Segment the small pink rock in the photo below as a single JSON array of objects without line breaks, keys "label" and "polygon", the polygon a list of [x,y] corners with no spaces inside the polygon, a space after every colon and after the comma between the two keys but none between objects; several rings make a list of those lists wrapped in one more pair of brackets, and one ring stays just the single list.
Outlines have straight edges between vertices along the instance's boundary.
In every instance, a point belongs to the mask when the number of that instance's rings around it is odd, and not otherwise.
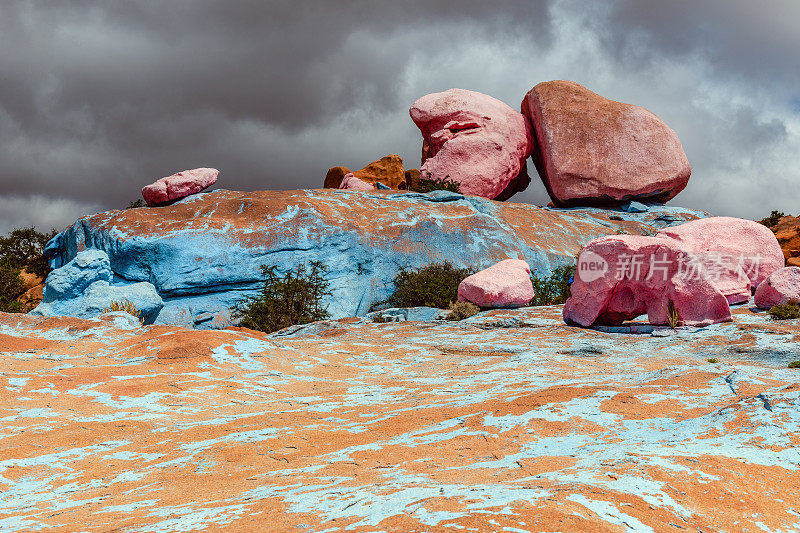
[{"label": "small pink rock", "polygon": [[768,309],[775,305],[782,305],[791,302],[800,302],[800,267],[786,267],[772,273],[765,281],[758,286],[755,295],[755,302],[758,308]]},{"label": "small pink rock", "polygon": [[734,261],[738,262],[750,280],[752,287],[756,287],[774,272],[784,267],[785,259],[779,243],[773,232],[762,224],[749,220],[727,217],[712,217],[696,220],[676,226],[663,229],[657,233],[656,237],[676,241],[691,253],[704,255],[711,258],[715,256],[726,262]]},{"label": "small pink rock", "polygon": [[371,191],[375,190],[375,186],[360,179],[356,177],[354,173],[349,173],[344,176],[340,185],[338,189],[343,189],[363,191]]},{"label": "small pink rock", "polygon": [[728,300],[702,269],[690,274],[680,269],[687,252],[680,245],[667,239],[629,235],[600,237],[587,244],[579,256],[576,274],[571,289],[571,296],[565,304],[563,315],[566,322],[586,327],[597,324],[617,325],[646,313],[651,324],[662,325],[668,323],[668,302],[673,302],[681,323],[687,325],[706,325],[732,320]]},{"label": "small pink rock", "polygon": [[186,170],[158,180],[142,189],[142,195],[149,206],[157,206],[173,202],[197,193],[216,183],[219,170],[211,168],[198,168],[190,170]]},{"label": "small pink rock", "polygon": [[507,259],[468,277],[461,282],[458,288],[458,301],[467,301],[484,308],[505,308],[520,307],[529,303],[535,295],[530,276],[530,267],[526,261],[514,259]]},{"label": "small pink rock", "polygon": [[481,93],[460,89],[450,89],[444,92],[428,94],[417,100],[410,109],[411,118],[421,131],[423,139],[421,174],[438,179],[448,178],[460,183],[462,193],[491,199],[504,200],[527,187],[530,181],[526,167],[526,160],[532,151],[532,138],[529,123],[523,116],[501,101]]}]

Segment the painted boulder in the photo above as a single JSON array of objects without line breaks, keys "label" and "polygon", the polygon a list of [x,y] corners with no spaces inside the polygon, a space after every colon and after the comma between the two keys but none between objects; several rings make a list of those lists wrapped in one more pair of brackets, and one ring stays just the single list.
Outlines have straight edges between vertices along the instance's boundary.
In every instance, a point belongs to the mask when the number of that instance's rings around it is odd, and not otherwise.
[{"label": "painted boulder", "polygon": [[691,174],[691,168],[677,135],[658,117],[644,108],[609,100],[576,83],[568,81],[551,81],[538,84],[526,95],[522,103],[522,112],[530,121],[535,134],[533,158],[540,176],[556,206],[612,205],[634,200],[653,202],[665,202],[673,198],[686,187]]},{"label": "painted boulder", "polygon": [[728,300],[702,269],[688,276],[681,268],[687,253],[678,243],[652,237],[628,235],[617,235],[599,238],[587,244],[579,256],[576,274],[571,289],[571,295],[564,307],[563,316],[567,323],[586,327],[594,325],[617,325],[647,313],[650,324],[664,325],[669,323],[670,308],[674,309],[680,324],[697,326],[711,324],[732,320]]},{"label": "painted boulder", "polygon": [[534,298],[534,291],[530,277],[531,273],[528,263],[522,260],[514,259],[507,259],[466,278],[458,286],[458,300],[469,302],[483,308],[510,308],[521,307],[528,304]]},{"label": "painted boulder", "polygon": [[461,89],[451,89],[440,93],[429,94],[417,100],[410,109],[411,118],[418,127],[423,137],[421,174],[436,179],[448,178],[460,183],[462,193],[497,200],[505,200],[527,187],[530,181],[525,163],[532,150],[532,141],[529,125],[524,117],[502,102],[485,94]]},{"label": "painted boulder", "polygon": [[165,205],[197,193],[216,183],[219,171],[212,168],[197,168],[190,170],[182,171],[167,177],[162,178],[142,189],[142,195],[149,206],[156,206]]},{"label": "painted boulder", "polygon": [[358,178],[353,173],[349,173],[344,176],[338,188],[340,189],[347,190],[372,191],[377,188],[373,185],[363,181]]},{"label": "painted boulder", "polygon": [[164,304],[155,287],[149,282],[132,283],[115,279],[112,272],[108,255],[100,250],[88,249],[80,252],[70,261],[61,267],[52,271],[47,278],[42,302],[30,314],[37,316],[71,316],[81,318],[93,318],[102,314],[114,304],[126,302],[134,306],[145,323],[153,323],[157,317]]},{"label": "painted boulder", "polygon": [[328,170],[324,182],[324,188],[344,189],[341,185],[347,175],[352,174],[361,181],[374,186],[381,183],[391,189],[404,190],[409,188],[408,175],[403,166],[403,160],[399,155],[391,154],[371,163],[359,170],[353,171],[343,166],[332,167]]},{"label": "painted boulder", "polygon": [[796,303],[800,303],[800,267],[791,266],[783,268],[774,272],[762,283],[758,287],[755,293],[755,303],[759,308],[768,309],[776,305],[782,305],[791,302]]},{"label": "painted boulder", "polygon": [[757,287],[770,275],[784,266],[785,262],[783,252],[779,243],[772,231],[763,225],[749,220],[727,217],[709,217],[661,230],[655,237],[677,242],[692,254],[706,257],[706,263],[718,262],[722,264],[738,263],[747,275],[753,288]]}]

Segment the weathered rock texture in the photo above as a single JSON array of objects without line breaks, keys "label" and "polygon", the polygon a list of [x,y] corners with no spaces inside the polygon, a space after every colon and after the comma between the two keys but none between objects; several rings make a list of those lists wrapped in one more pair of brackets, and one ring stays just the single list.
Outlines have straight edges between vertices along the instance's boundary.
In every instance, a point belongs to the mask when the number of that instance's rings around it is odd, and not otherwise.
[{"label": "weathered rock texture", "polygon": [[740,308],[730,323],[665,338],[637,335],[616,336],[564,326],[558,307],[486,312],[461,323],[422,324],[411,322],[375,324],[365,320],[318,323],[272,336],[246,331],[196,331],[160,326],[141,327],[119,315],[91,321],[0,314],[0,420],[0,525],[6,531],[520,531],[800,531],[797,503],[800,499],[800,373],[785,366],[798,355],[799,323],[780,323]]},{"label": "weathered rock texture", "polygon": [[490,267],[465,278],[458,287],[458,300],[469,302],[483,308],[514,308],[526,305],[534,298],[534,291],[530,275],[530,268],[527,262],[515,259],[506,259]]},{"label": "weathered rock texture", "polygon": [[571,287],[571,295],[564,308],[564,318],[567,323],[584,326],[599,325],[617,325],[647,313],[650,324],[664,325],[669,323],[668,312],[672,303],[681,323],[694,326],[713,324],[730,320],[731,312],[726,295],[716,287],[708,275],[701,269],[688,275],[681,270],[686,251],[675,242],[646,236],[620,235],[600,238],[586,245],[580,255],[574,282]]},{"label": "weathered rock texture", "polygon": [[376,190],[376,187],[373,185],[363,181],[358,178],[352,173],[347,173],[344,177],[338,188],[341,189],[354,190],[369,191]]},{"label": "weathered rock texture", "polygon": [[524,117],[502,102],[485,94],[461,89],[451,89],[440,93],[432,93],[417,100],[410,109],[411,118],[420,129],[423,139],[421,174],[427,174],[436,179],[448,178],[461,183],[461,193],[492,199],[505,200],[527,187],[530,181],[525,162],[531,153],[532,143],[530,128]]},{"label": "weathered rock texture", "polygon": [[[282,273],[315,259],[326,264],[333,294],[329,309],[334,318],[365,314],[373,302],[386,299],[393,292],[391,282],[400,267],[417,268],[436,261],[451,260],[456,266],[482,269],[508,257],[523,257],[538,275],[546,275],[559,265],[572,263],[581,246],[592,239],[623,229],[632,233],[650,231],[705,215],[700,212],[662,206],[640,214],[591,209],[561,211],[524,204],[503,203],[441,191],[427,194],[384,191],[360,192],[327,189],[322,190],[239,192],[221,190],[193,196],[168,207],[105,212],[82,218],[48,244],[47,253],[54,268],[69,262],[81,250],[92,247],[107,252],[114,277],[120,283],[151,282],[166,303],[155,322],[209,328],[226,326],[231,305],[245,294],[254,294],[262,282],[260,264],[277,265]],[[610,213],[620,220],[609,220]]]},{"label": "weathered rock texture", "polygon": [[608,100],[571,81],[551,81],[536,85],[525,97],[522,103],[522,112],[531,122],[535,136],[533,159],[553,202],[558,206],[611,205],[634,199],[666,203],[687,186],[692,171],[677,135],[657,116],[641,107]]},{"label": "weathered rock texture", "polygon": [[337,189],[341,188],[341,184],[346,175],[352,172],[358,179],[374,186],[379,182],[392,189],[399,190],[404,190],[409,188],[405,171],[403,167],[403,162],[401,157],[395,154],[391,154],[369,164],[360,170],[351,171],[346,167],[341,166],[329,168],[324,183],[324,188],[330,188]]},{"label": "weathered rock texture", "polygon": [[167,177],[162,178],[142,189],[142,195],[149,206],[165,205],[197,193],[216,183],[220,171],[212,168],[199,168],[183,171]]},{"label": "weathered rock texture", "polygon": [[758,287],[755,294],[755,302],[758,307],[768,309],[773,306],[785,304],[790,302],[795,303],[800,303],[800,267],[785,267],[773,273],[761,284]]},{"label": "weathered rock texture", "polygon": [[723,263],[735,262],[740,264],[754,288],[775,271],[784,266],[784,257],[780,245],[772,231],[761,224],[749,220],[727,217],[710,217],[658,231],[656,237],[676,241],[693,254],[706,256],[711,261],[718,259]]}]

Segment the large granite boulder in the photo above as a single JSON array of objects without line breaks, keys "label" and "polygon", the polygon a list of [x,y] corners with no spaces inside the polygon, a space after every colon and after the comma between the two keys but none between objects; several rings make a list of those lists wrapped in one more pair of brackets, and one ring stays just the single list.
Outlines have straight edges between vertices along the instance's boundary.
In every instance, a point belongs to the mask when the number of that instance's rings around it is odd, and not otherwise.
[{"label": "large granite boulder", "polygon": [[164,305],[163,301],[153,285],[148,282],[132,282],[116,279],[111,269],[109,257],[103,250],[87,249],[77,253],[73,259],[50,273],[45,284],[43,300],[30,314],[37,316],[71,316],[81,318],[93,318],[100,315],[115,303],[127,302],[134,305],[145,323],[153,323]]},{"label": "large granite boulder", "polygon": [[333,189],[346,188],[341,185],[346,176],[352,173],[358,180],[375,186],[379,183],[396,190],[405,190],[409,188],[407,177],[407,171],[404,170],[402,157],[395,154],[390,154],[365,166],[361,170],[352,171],[343,166],[332,167],[328,170],[324,183],[324,187]]},{"label": "large granite boulder", "polygon": [[780,245],[772,231],[763,225],[749,220],[729,217],[709,217],[661,230],[655,237],[676,241],[694,255],[705,257],[708,263],[717,262],[721,264],[738,263],[747,275],[753,288],[758,287],[760,283],[773,273],[784,266],[784,256]]},{"label": "large granite boulder", "polygon": [[759,285],[755,293],[755,303],[759,308],[768,309],[776,305],[781,305],[789,303],[800,303],[800,267],[786,267],[773,272],[764,282]]},{"label": "large granite boulder", "polygon": [[551,81],[538,84],[526,95],[522,103],[522,112],[531,122],[535,136],[533,159],[555,206],[613,205],[631,200],[645,200],[649,202],[665,202],[673,198],[687,185],[692,170],[677,135],[658,117],[644,108],[605,99],[573,81]]},{"label": "large granite boulder", "polygon": [[84,249],[98,249],[108,253],[115,280],[152,283],[165,302],[155,322],[207,328],[226,327],[231,306],[243,296],[254,294],[262,284],[261,264],[277,265],[280,274],[313,260],[324,262],[333,295],[327,302],[333,318],[361,315],[369,312],[371,304],[390,297],[398,268],[419,268],[432,262],[448,260],[458,267],[483,269],[509,257],[523,257],[538,276],[546,276],[559,266],[573,262],[583,243],[623,229],[634,233],[653,232],[666,226],[703,216],[702,212],[657,205],[644,214],[588,208],[565,210],[542,208],[526,204],[504,203],[442,191],[427,194],[391,191],[357,192],[327,189],[321,190],[236,192],[223,190],[199,194],[166,207],[105,212],[82,218],[50,242],[46,251],[53,267],[65,265]]},{"label": "large granite boulder", "polygon": [[513,308],[528,305],[535,295],[530,275],[530,267],[526,261],[515,259],[506,259],[490,267],[465,278],[458,286],[458,300],[469,302],[483,308]]},{"label": "large granite boulder", "polygon": [[461,89],[451,89],[440,93],[429,94],[417,100],[410,109],[411,118],[421,131],[423,139],[421,174],[437,179],[449,178],[460,183],[462,193],[497,200],[505,200],[527,187],[530,181],[526,167],[526,160],[531,153],[532,143],[529,125],[523,116],[502,102],[485,94]]},{"label": "large granite boulder", "polygon": [[165,205],[202,191],[215,183],[219,174],[218,169],[208,168],[198,168],[190,170],[186,170],[158,180],[142,189],[142,195],[149,206]]},{"label": "large granite boulder", "polygon": [[566,322],[586,327],[594,325],[618,325],[644,314],[648,315],[649,323],[657,325],[667,325],[670,306],[674,306],[681,324],[699,326],[731,320],[731,312],[727,298],[701,268],[690,273],[683,269],[687,252],[677,242],[645,236],[616,235],[601,238],[588,243],[580,254],[570,297],[564,306],[563,315]]}]

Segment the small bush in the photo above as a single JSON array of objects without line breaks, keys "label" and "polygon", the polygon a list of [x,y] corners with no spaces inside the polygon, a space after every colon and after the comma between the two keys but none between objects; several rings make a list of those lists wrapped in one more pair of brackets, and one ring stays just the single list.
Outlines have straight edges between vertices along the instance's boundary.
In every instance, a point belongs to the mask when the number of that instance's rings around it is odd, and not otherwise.
[{"label": "small bush", "polygon": [[673,301],[670,299],[667,304],[666,308],[667,318],[667,322],[670,328],[674,329],[680,325],[681,321],[680,314]]},{"label": "small bush", "polygon": [[711,358],[707,359],[708,363],[716,363],[719,361],[715,358]]},{"label": "small bush", "polygon": [[800,360],[796,361],[793,361],[788,364],[788,368],[793,368],[791,369],[800,368]]},{"label": "small bush", "polygon": [[233,307],[232,318],[238,319],[240,326],[269,333],[297,324],[304,324],[329,318],[328,309],[322,307],[324,297],[330,296],[329,283],[324,277],[326,267],[320,262],[313,261],[309,263],[310,268],[303,264],[288,272],[282,277],[277,274],[277,267],[262,265],[261,269],[265,279],[265,284],[260,294],[243,298]]},{"label": "small bush", "polygon": [[146,206],[145,202],[141,199],[137,199],[137,200],[129,202],[129,205],[124,209],[130,209],[141,208]]},{"label": "small bush", "polygon": [[429,174],[422,176],[417,182],[413,184],[411,190],[415,192],[426,193],[438,190],[442,190],[461,193],[460,182],[450,179],[449,175],[442,178],[434,178]]},{"label": "small bush", "polygon": [[576,268],[575,265],[565,265],[557,268],[552,272],[550,276],[541,278],[533,275],[532,280],[535,296],[529,305],[534,306],[542,306],[562,304],[566,302],[570,295],[570,285],[574,277]]},{"label": "small bush", "polygon": [[784,320],[800,318],[800,306],[795,302],[788,302],[790,303],[774,306],[768,310],[769,316],[774,320]]},{"label": "small bush", "polygon": [[111,303],[111,305],[103,310],[103,313],[112,312],[118,312],[120,311],[125,312],[135,317],[141,321],[143,321],[142,313],[138,310],[134,303],[128,300],[124,299],[119,302],[115,301]]},{"label": "small bush", "polygon": [[451,321],[460,321],[473,316],[480,312],[480,308],[469,302],[455,301],[449,307],[450,313],[446,316],[446,320]]},{"label": "small bush", "polygon": [[785,213],[773,210],[769,216],[761,220],[760,223],[769,228],[772,228],[777,225],[781,218],[786,217]]},{"label": "small bush", "polygon": [[22,304],[16,299],[24,293],[25,287],[19,276],[19,270],[12,268],[6,264],[0,263],[0,311],[8,313],[22,313]]},{"label": "small bush", "polygon": [[433,263],[419,269],[409,269],[401,268],[393,280],[395,288],[394,294],[388,299],[373,305],[373,309],[386,304],[392,307],[413,307],[424,306],[445,309],[449,307],[451,303],[457,301],[458,287],[462,280],[475,272],[473,270],[456,268],[448,261]]},{"label": "small bush", "polygon": [[48,233],[39,233],[34,227],[14,229],[8,237],[0,237],[0,262],[13,269],[19,270],[23,269],[44,279],[50,271],[48,262],[42,256],[45,246],[56,234],[55,229]]}]

